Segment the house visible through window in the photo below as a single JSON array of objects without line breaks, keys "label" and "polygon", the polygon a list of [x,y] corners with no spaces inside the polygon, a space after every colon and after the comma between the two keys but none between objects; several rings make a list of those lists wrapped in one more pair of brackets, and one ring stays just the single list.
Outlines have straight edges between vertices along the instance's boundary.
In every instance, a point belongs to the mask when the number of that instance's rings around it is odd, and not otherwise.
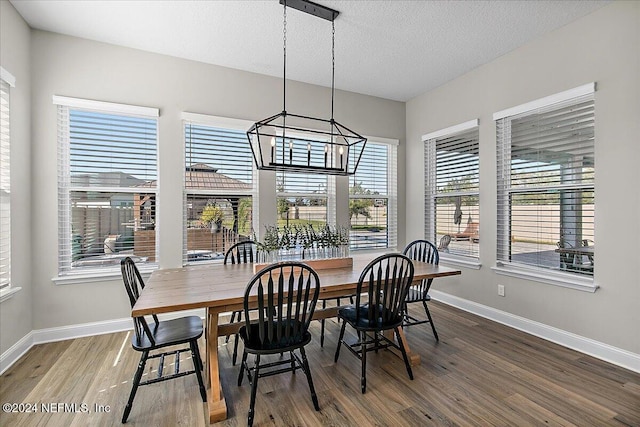
[{"label": "house visible through window", "polygon": [[425,236],[438,247],[441,254],[449,254],[478,259],[480,242],[479,227],[480,223],[479,194],[479,143],[478,120],[472,121],[423,136],[425,143]]},{"label": "house visible through window", "polygon": [[59,274],[95,272],[119,272],[119,261],[126,256],[131,256],[139,266],[155,266],[157,262],[156,240],[157,146],[157,109],[138,107],[61,97],[54,97],[54,103],[58,104],[59,178]]},{"label": "house visible through window", "polygon": [[11,198],[10,153],[11,142],[10,133],[10,87],[15,85],[15,79],[4,68],[0,68],[1,73],[0,76],[0,292],[7,292],[11,285]]},{"label": "house visible through window", "polygon": [[[370,140],[366,144],[355,174],[349,177],[349,207],[350,229],[350,246],[352,250],[394,248],[397,244],[397,201],[396,196],[397,146],[393,144],[375,142]],[[358,159],[350,157],[351,169]]]},{"label": "house visible through window", "polygon": [[497,121],[498,209],[498,234],[497,257],[499,265],[524,266],[571,274],[578,277],[593,277],[596,262],[594,235],[595,222],[594,211],[595,194],[594,127],[594,83],[494,115]]},{"label": "house visible through window", "polygon": [[251,150],[246,141],[246,124],[229,125],[230,119],[220,119],[216,125],[216,118],[185,113],[185,215],[184,264],[223,258],[225,253],[234,243],[251,238],[253,233],[254,191],[254,171]]}]

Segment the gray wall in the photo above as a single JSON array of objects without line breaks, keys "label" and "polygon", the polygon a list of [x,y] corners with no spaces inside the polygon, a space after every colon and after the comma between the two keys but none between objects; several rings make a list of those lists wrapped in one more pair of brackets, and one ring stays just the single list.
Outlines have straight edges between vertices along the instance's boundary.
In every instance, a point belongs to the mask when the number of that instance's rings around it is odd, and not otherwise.
[{"label": "gray wall", "polygon": [[[421,135],[476,118],[480,119],[481,270],[463,269],[463,274],[457,278],[434,282],[434,289],[536,321],[617,347],[640,355],[640,253],[638,246],[640,239],[640,169],[638,165],[640,124],[640,2],[616,2],[547,35],[407,103],[406,149],[407,179],[407,224],[421,224],[407,229],[407,238],[422,236],[424,220],[424,167]],[[596,240],[598,248],[595,281],[601,288],[595,293],[588,293],[525,280],[496,275],[491,267],[495,266],[496,240],[496,150],[495,125],[491,116],[495,112],[593,81],[598,82],[595,96],[596,114]],[[497,283],[506,285],[506,297],[497,296]]]},{"label": "gray wall", "polygon": [[31,67],[29,55],[31,43],[30,29],[8,1],[0,1],[0,64],[16,78],[16,86],[10,89],[11,122],[10,127],[12,141],[11,148],[11,175],[12,269],[12,285],[23,289],[0,304],[0,355],[33,329],[32,318],[32,264],[38,260],[32,257],[31,232],[31,191],[32,177],[31,160],[30,99],[31,95],[30,80]]},{"label": "gray wall", "polygon": [[[33,167],[35,171],[31,188],[34,211],[40,213],[33,221],[33,256],[40,261],[33,267],[33,328],[37,329],[126,317],[131,312],[120,280],[56,286],[51,280],[57,273],[56,107],[52,103],[52,95],[58,95],[159,108],[159,188],[158,207],[160,258],[161,267],[179,267],[182,259],[182,186],[184,165],[183,130],[180,116],[183,111],[252,120],[262,119],[282,110],[282,79],[244,72],[41,31],[32,31]],[[364,134],[404,140],[405,122],[405,103],[338,91],[336,95],[335,115],[337,119]],[[287,109],[291,112],[323,117],[330,117],[330,89],[293,82],[287,86]],[[275,204],[272,219],[260,217],[261,223],[275,222]],[[399,157],[404,160],[404,151],[399,151]],[[403,208],[398,214],[403,218],[405,213]],[[404,198],[398,204],[404,208]],[[403,170],[403,161],[398,170]]]}]

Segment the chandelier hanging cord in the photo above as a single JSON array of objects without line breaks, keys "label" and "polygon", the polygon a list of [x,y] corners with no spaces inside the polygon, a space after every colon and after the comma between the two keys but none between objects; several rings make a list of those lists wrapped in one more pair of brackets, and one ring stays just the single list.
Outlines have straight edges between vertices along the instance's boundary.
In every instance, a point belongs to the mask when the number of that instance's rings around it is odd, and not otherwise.
[{"label": "chandelier hanging cord", "polygon": [[287,13],[287,6],[286,0],[282,3],[284,4],[283,9],[284,7],[283,16],[283,112],[286,112],[286,42],[287,40],[286,35]]},{"label": "chandelier hanging cord", "polygon": [[336,21],[332,20],[332,76],[331,109],[331,122],[335,121],[334,120],[334,104],[335,82],[335,22]]}]

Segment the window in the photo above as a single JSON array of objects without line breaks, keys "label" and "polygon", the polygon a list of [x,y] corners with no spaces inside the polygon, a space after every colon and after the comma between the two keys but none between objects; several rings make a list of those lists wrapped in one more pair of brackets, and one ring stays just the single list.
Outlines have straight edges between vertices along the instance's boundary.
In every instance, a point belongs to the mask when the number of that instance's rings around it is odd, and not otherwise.
[{"label": "window", "polygon": [[234,243],[251,238],[253,234],[254,212],[254,203],[258,200],[254,196],[254,178],[255,172],[251,150],[246,138],[246,130],[249,126],[246,122],[188,113],[184,113],[185,155],[185,230],[183,258],[184,264],[210,260],[223,259],[227,249]]},{"label": "window", "polygon": [[325,175],[276,171],[277,218],[278,227],[309,224],[318,230],[332,221],[328,218],[329,194],[330,190],[328,186],[335,180]]},{"label": "window", "polygon": [[10,154],[11,139],[10,138],[10,87],[15,85],[15,79],[4,68],[0,68],[0,292],[6,292],[10,289],[11,283],[11,215]]},{"label": "window", "polygon": [[[380,143],[369,140],[365,146],[356,173],[349,178],[350,249],[355,250],[393,248],[397,247],[397,142]],[[357,159],[351,158],[352,165]]]},{"label": "window", "polygon": [[425,232],[426,238],[438,246],[441,254],[448,254],[475,259],[479,259],[479,223],[479,142],[478,119],[422,136],[425,146]]},{"label": "window", "polygon": [[120,259],[130,255],[143,268],[157,265],[156,195],[157,191],[157,109],[54,96],[54,103],[58,105],[59,189],[59,276],[78,273],[112,274],[119,271]]},{"label": "window", "polygon": [[498,199],[497,248],[498,266],[527,267],[547,272],[558,271],[578,277],[592,278],[594,271],[594,248],[586,250],[585,246],[593,246],[594,232],[594,171],[594,84],[590,84],[496,114],[497,134]]}]

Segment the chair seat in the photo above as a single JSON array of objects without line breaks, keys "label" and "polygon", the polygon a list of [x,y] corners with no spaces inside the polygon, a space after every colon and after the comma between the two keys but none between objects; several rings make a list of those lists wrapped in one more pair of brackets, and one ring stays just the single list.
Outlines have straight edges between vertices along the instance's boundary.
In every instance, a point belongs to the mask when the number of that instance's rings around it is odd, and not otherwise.
[{"label": "chair seat", "polygon": [[[408,303],[423,301],[423,293],[420,289],[410,288],[407,294],[406,301]],[[431,297],[427,294],[424,298],[424,300],[429,301],[431,300]]]},{"label": "chair seat", "polygon": [[156,344],[154,346],[144,333],[142,337],[139,343],[134,333],[132,339],[132,344],[133,348],[139,351],[156,349],[161,347],[179,344],[200,338],[203,333],[203,328],[202,319],[197,316],[189,316],[176,319],[161,321],[156,328],[153,323],[148,324]]},{"label": "chair seat", "polygon": [[359,307],[359,316],[357,316],[357,308],[353,305],[342,308],[338,312],[338,316],[343,319],[357,329],[364,330],[385,330],[394,328],[402,323],[402,318],[401,314],[390,319],[384,320],[382,318],[372,319],[368,319],[369,306],[367,304]]},{"label": "chair seat", "polygon": [[[264,339],[261,343],[259,336],[259,325],[255,323],[250,324],[250,332],[251,338],[249,338],[246,326],[242,326],[238,332],[243,341],[247,351],[255,353],[275,353],[285,351],[291,347],[300,347],[310,342],[311,338],[311,334],[307,331],[303,334],[294,334],[294,331],[299,331],[304,327],[300,321],[293,321],[274,322],[272,330],[273,340]],[[288,333],[284,330],[287,326],[290,328]],[[265,335],[269,337],[269,331],[265,330]],[[280,339],[278,339],[278,331],[280,334]]]}]

